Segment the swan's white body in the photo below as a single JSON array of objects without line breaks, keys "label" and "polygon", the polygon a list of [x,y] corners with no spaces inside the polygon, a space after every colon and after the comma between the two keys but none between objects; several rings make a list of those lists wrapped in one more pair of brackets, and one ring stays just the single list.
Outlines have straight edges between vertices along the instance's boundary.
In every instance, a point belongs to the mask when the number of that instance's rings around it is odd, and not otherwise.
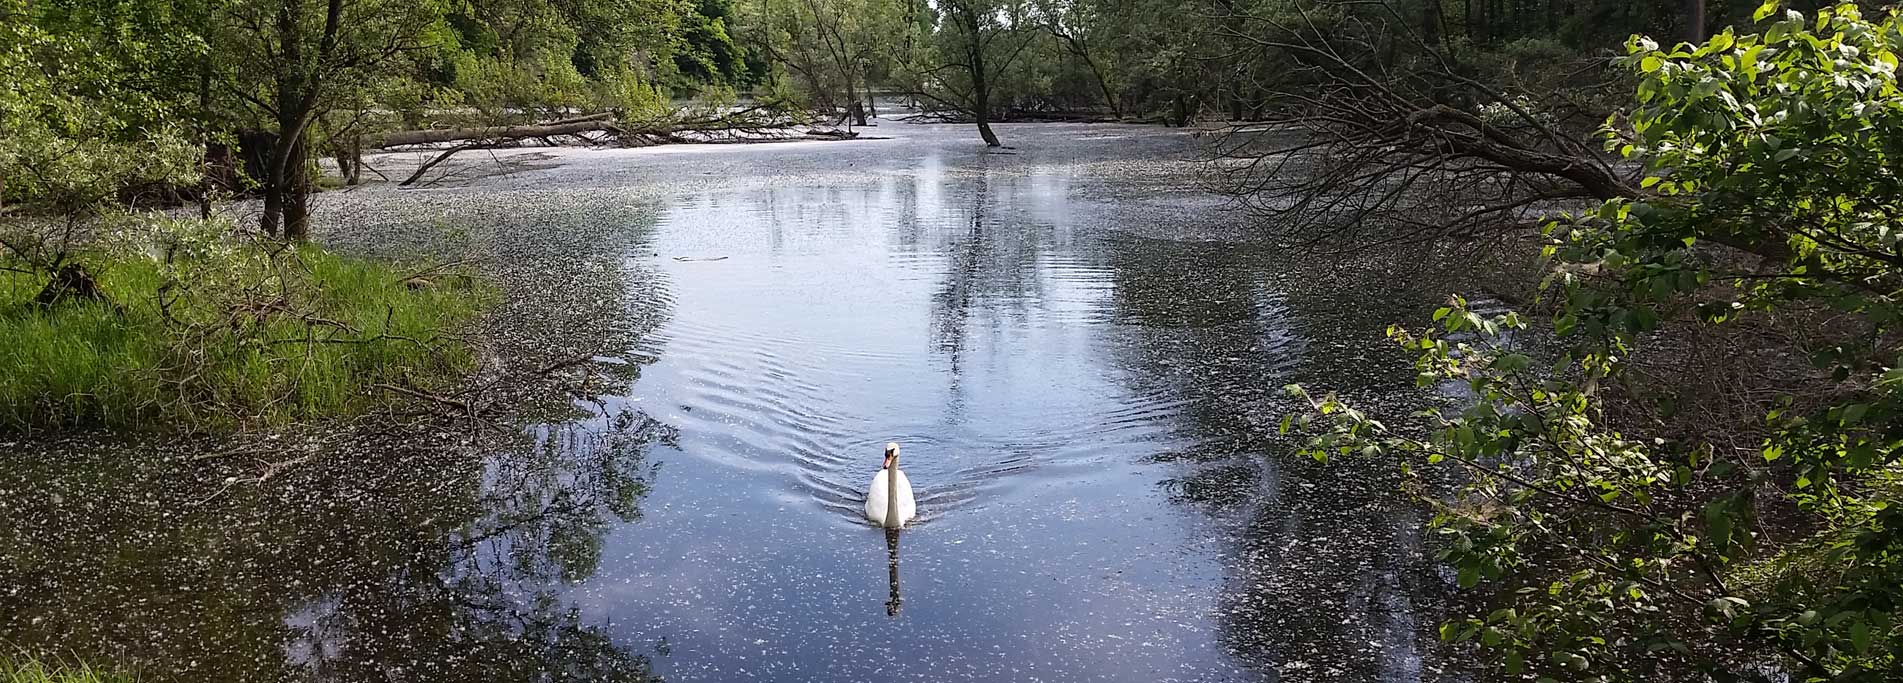
[{"label": "swan's white body", "polygon": [[[912,487],[902,470],[893,470],[881,469],[873,478],[867,496],[865,511],[866,517],[874,523],[883,526],[900,526],[915,517],[916,508]],[[886,523],[889,502],[888,498],[892,489],[896,489],[897,523],[893,524]],[[896,487],[889,485],[889,479],[896,479]]]},{"label": "swan's white body", "polygon": [[[912,487],[902,470],[898,469],[898,444],[888,444],[886,465],[874,475],[867,494],[865,516],[874,523],[889,528],[898,528],[915,517],[916,508]],[[896,518],[889,521],[888,516]]]}]

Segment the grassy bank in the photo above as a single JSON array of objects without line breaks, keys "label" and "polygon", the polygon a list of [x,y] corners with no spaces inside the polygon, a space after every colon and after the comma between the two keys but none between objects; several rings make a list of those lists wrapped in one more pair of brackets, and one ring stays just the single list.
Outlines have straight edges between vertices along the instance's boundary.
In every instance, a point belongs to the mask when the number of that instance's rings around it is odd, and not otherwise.
[{"label": "grassy bank", "polygon": [[0,424],[0,431],[100,426],[126,428],[211,429],[357,414],[391,398],[378,384],[427,387],[457,380],[473,366],[472,351],[452,335],[476,315],[487,294],[468,277],[407,267],[343,257],[314,247],[216,241],[163,249],[102,250],[76,257],[96,278],[106,300],[70,300],[44,307],[34,301],[50,278],[43,273],[0,272]]},{"label": "grassy bank", "polygon": [[82,664],[71,664],[15,655],[0,655],[0,683],[131,683],[135,677],[114,671],[102,670]]}]

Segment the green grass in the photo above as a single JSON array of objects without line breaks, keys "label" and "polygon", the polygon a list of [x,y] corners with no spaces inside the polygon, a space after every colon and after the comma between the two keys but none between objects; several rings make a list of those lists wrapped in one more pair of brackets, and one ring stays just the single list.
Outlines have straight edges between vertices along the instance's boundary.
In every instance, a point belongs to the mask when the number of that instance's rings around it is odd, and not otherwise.
[{"label": "green grass", "polygon": [[380,383],[428,387],[456,381],[474,365],[469,347],[446,336],[461,330],[489,296],[483,287],[464,276],[431,276],[428,286],[410,287],[402,279],[415,270],[338,256],[310,246],[274,255],[259,245],[222,245],[188,261],[176,259],[170,267],[144,255],[108,257],[95,254],[82,259],[115,304],[71,303],[46,311],[30,303],[45,283],[45,277],[0,271],[0,429],[33,430],[92,426],[199,430],[359,414],[391,399],[391,393],[373,388]]},{"label": "green grass", "polygon": [[33,657],[0,655],[0,683],[134,683],[135,677],[120,672],[97,669],[82,663],[51,662]]}]

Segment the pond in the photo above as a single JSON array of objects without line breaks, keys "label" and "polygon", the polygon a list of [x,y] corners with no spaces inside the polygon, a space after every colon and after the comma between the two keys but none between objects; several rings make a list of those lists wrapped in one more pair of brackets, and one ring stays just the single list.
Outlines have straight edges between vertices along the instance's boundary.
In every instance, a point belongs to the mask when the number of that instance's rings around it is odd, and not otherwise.
[{"label": "pond", "polygon": [[[286,435],[281,453],[319,452],[315,460],[254,486],[185,478],[205,454],[185,445],[8,444],[0,485],[0,643],[136,668],[145,680],[1198,681],[1421,681],[1464,677],[1432,636],[1449,580],[1434,567],[1392,463],[1303,459],[1278,432],[1284,383],[1303,380],[1378,398],[1407,395],[1412,371],[1379,331],[1433,303],[1375,269],[1347,270],[1250,240],[1246,222],[1200,188],[1197,139],[1185,131],[1145,126],[1042,124],[1000,126],[1010,150],[986,152],[965,126],[884,123],[860,141],[517,153],[462,162],[472,175],[412,191],[378,187],[324,196],[322,216],[342,225],[319,238],[368,251],[408,249],[463,232],[489,246],[506,299],[491,324],[502,358],[588,356],[598,371],[562,409],[531,414],[506,434],[408,434],[390,430],[344,445]],[[902,465],[919,493],[920,518],[894,535],[863,522],[859,507],[888,440],[903,444]],[[462,443],[462,457],[426,454],[414,441]],[[500,162],[507,174],[473,176]]]}]

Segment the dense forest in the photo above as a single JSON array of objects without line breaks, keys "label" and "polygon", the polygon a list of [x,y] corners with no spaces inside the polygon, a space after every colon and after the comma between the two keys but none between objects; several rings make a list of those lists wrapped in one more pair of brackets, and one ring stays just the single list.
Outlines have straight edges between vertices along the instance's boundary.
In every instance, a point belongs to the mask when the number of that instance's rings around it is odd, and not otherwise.
[{"label": "dense forest", "polygon": [[[1352,47],[1391,65],[1438,53],[1455,76],[1517,80],[1501,86],[1536,85],[1540,72],[1607,56],[1631,33],[1696,38],[1751,11],[1740,3],[1691,2],[1664,10],[1659,3],[1592,1],[1503,2],[1468,0],[1374,3],[1194,3],[1076,0],[1056,2],[833,0],[702,1],[626,0],[139,2],[108,0],[10,0],[3,8],[6,69],[17,81],[0,104],[9,139],[8,170],[41,168],[71,143],[102,150],[136,144],[177,153],[114,182],[127,187],[168,185],[205,199],[222,190],[264,197],[262,232],[305,235],[312,160],[333,157],[343,181],[358,182],[362,149],[414,140],[377,138],[378,133],[448,127],[545,123],[587,113],[610,112],[666,133],[679,129],[655,119],[691,119],[702,127],[755,127],[785,120],[686,115],[670,105],[681,98],[724,105],[742,96],[775,111],[819,114],[864,125],[878,92],[915,104],[930,118],[975,121],[986,143],[998,144],[989,121],[1100,118],[1168,122],[1270,119],[1324,75],[1287,67],[1292,53],[1272,37],[1299,22],[1353,22],[1365,31]],[[63,179],[11,172],[5,201],[16,206],[73,194],[41,186]],[[207,183],[162,175],[192,162],[186,147],[200,147]],[[571,120],[552,134],[626,128]]]},{"label": "dense forest", "polygon": [[[975,121],[987,143],[998,143],[989,121],[1093,117],[1170,122],[1265,119],[1313,83],[1312,74],[1285,68],[1289,52],[1268,36],[1296,21],[1356,22],[1372,32],[1357,48],[1372,48],[1383,62],[1402,62],[1437,49],[1461,75],[1506,78],[1578,58],[1602,58],[1632,34],[1698,37],[1755,9],[1734,3],[1691,2],[1673,10],[1641,2],[1547,2],[1237,3],[825,0],[703,1],[625,0],[200,2],[130,2],[102,0],[11,0],[3,7],[6,71],[17,80],[0,105],[8,131],[8,169],[33,169],[64,153],[57,142],[101,146],[140,144],[186,154],[185,147],[201,147],[208,182],[196,195],[236,190],[264,197],[263,232],[305,235],[310,161],[333,156],[345,181],[360,180],[357,158],[375,133],[441,127],[546,122],[581,113],[618,112],[622,119],[664,119],[677,98],[727,103],[743,95],[776,109],[847,118],[863,125],[878,93],[904,98],[935,118]],[[8,204],[32,204],[59,193],[38,184],[61,179],[14,179],[4,193]],[[154,163],[119,184],[154,187],[175,164]],[[760,125],[722,119],[721,126]]]},{"label": "dense forest", "polygon": [[[1379,416],[1314,386],[1289,388],[1302,411],[1283,424],[1319,459],[1399,462],[1436,513],[1434,542],[1475,605],[1439,630],[1451,647],[1476,649],[1507,674],[1551,680],[1896,680],[1903,672],[1903,509],[1903,380],[1897,324],[1903,317],[1903,98],[1896,77],[1903,22],[1879,3],[1574,0],[0,0],[0,269],[47,309],[63,298],[99,298],[84,254],[97,245],[160,234],[168,249],[207,255],[230,232],[267,245],[309,236],[312,194],[325,186],[366,182],[365,152],[412,143],[454,143],[443,151],[561,140],[632,146],[787,128],[830,130],[893,117],[974,125],[974,145],[1006,145],[995,122],[1106,121],[1202,128],[1213,182],[1250,212],[1263,239],[1332,255],[1391,249],[1417,257],[1519,260],[1540,270],[1514,313],[1477,312],[1455,296],[1425,332],[1402,320],[1392,335],[1418,362],[1422,386],[1456,386],[1461,399],[1417,415]],[[158,297],[253,295],[280,252],[263,251],[242,266],[180,271],[168,264],[145,282]],[[412,311],[335,323],[355,340],[407,338],[474,304],[445,292]],[[18,421],[84,422],[108,408],[40,403],[43,385],[0,379],[0,396],[16,396]],[[158,333],[155,355],[219,342],[206,331],[241,328],[222,317]],[[174,382],[193,395],[125,400],[196,405],[235,401],[208,370]],[[255,222],[217,223],[217,205],[256,198]],[[407,368],[463,366],[432,353],[384,359]],[[146,313],[157,327],[179,318],[169,303]],[[192,206],[214,229],[179,217]]]}]

